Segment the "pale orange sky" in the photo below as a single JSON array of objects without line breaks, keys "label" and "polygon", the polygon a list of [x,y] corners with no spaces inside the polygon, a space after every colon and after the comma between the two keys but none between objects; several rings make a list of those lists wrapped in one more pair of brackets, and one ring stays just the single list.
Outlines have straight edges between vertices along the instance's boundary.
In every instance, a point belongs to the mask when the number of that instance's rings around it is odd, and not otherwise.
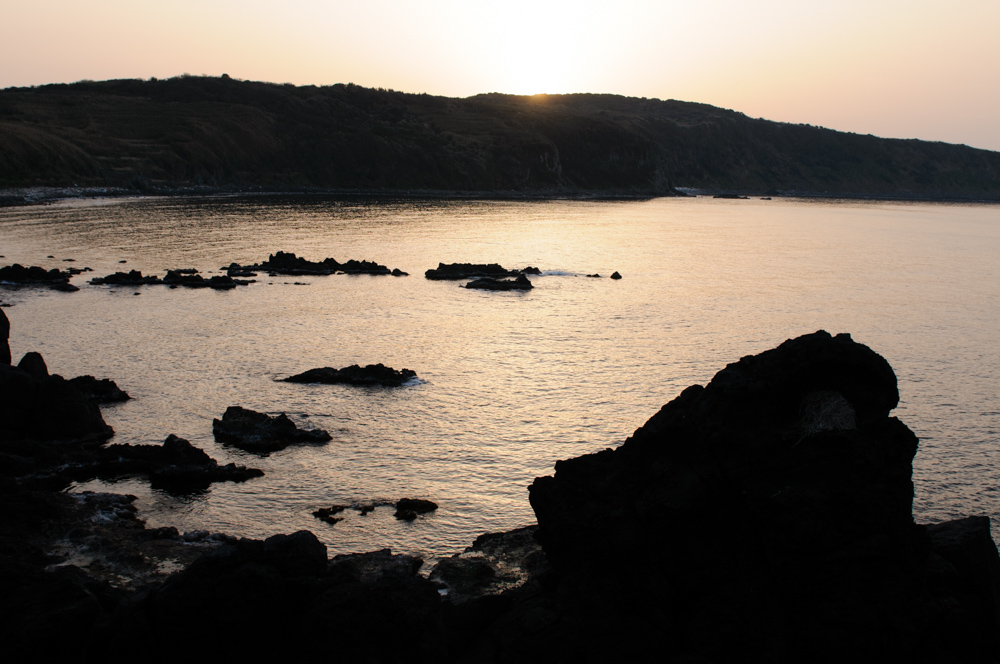
[{"label": "pale orange sky", "polygon": [[233,76],[241,79],[323,85],[345,82],[456,97],[494,91],[519,94],[597,92],[702,102],[773,120],[811,124],[880,136],[945,141],[1000,151],[1000,0],[954,0],[950,3],[915,0],[842,0],[838,2],[709,0],[700,2],[509,0],[494,2],[442,0],[284,0],[209,0],[156,3],[140,0],[39,0],[17,4],[4,0],[0,30],[0,88],[89,79],[168,77],[184,73]]}]

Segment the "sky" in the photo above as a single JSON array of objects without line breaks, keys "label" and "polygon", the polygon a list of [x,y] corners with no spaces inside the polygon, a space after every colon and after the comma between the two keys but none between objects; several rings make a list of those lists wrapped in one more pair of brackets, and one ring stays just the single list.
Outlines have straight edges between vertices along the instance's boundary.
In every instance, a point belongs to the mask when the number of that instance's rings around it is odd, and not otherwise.
[{"label": "sky", "polygon": [[454,97],[490,92],[518,94],[591,92],[701,102],[776,121],[811,124],[858,133],[959,143],[1000,152],[1000,0],[844,0],[834,1],[640,0],[419,0],[173,0],[169,3],[144,0],[0,0],[0,88],[90,80],[229,74],[234,78],[306,85],[345,83]]}]

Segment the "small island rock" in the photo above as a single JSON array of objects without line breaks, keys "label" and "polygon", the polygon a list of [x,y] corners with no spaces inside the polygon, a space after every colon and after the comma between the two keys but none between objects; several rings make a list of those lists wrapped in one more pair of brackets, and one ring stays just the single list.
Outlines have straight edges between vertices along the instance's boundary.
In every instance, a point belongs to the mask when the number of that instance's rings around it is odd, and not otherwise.
[{"label": "small island rock", "polygon": [[229,444],[244,450],[257,453],[264,453],[280,450],[292,444],[305,443],[320,443],[330,441],[332,437],[324,430],[301,430],[283,413],[274,417],[237,406],[229,406],[221,419],[213,419],[213,433],[216,440],[224,444]]},{"label": "small island rock", "polygon": [[416,373],[412,370],[405,368],[397,371],[380,363],[375,365],[370,364],[364,367],[353,365],[340,369],[329,367],[316,368],[285,378],[282,382],[303,383],[374,385],[392,387],[399,386],[416,377]]}]

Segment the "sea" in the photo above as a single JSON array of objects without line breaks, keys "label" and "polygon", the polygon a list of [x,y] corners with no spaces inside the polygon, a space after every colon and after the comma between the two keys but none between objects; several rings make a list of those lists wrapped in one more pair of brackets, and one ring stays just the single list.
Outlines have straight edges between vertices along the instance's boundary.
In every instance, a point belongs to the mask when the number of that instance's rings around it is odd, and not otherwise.
[{"label": "sea", "polygon": [[[901,399],[895,413],[921,440],[914,464],[914,517],[922,524],[977,514],[1000,517],[1000,213],[998,205],[783,199],[663,198],[625,201],[573,200],[521,201],[325,198],[299,195],[72,200],[39,206],[0,209],[0,263],[93,269],[72,279],[81,290],[68,293],[33,287],[0,286],[0,299],[10,320],[12,355],[41,351],[52,373],[111,378],[134,399],[101,409],[118,443],[159,444],[171,433],[186,438],[222,463],[235,462],[264,470],[264,477],[182,496],[154,489],[143,479],[80,482],[68,490],[129,493],[146,524],[259,538],[309,529],[335,554],[388,548],[432,560],[460,552],[478,536],[534,523],[527,488],[534,478],[552,473],[555,461],[615,447],[689,384],[705,384],[727,364],[813,331],[846,332],[884,356],[896,371]],[[410,276],[271,276],[261,271],[253,284],[227,291],[89,285],[88,279],[131,268],[162,276],[167,269],[192,268],[209,277],[231,263],[256,264],[281,250],[310,259],[373,260]],[[259,456],[218,444],[212,436],[212,420],[234,405],[289,417],[302,427],[327,429],[334,440]],[[531,292],[485,292],[422,276],[441,262],[499,263],[507,268],[538,267]],[[290,384],[279,379],[310,369],[376,363],[415,370],[418,380],[398,388]],[[389,503],[405,497],[433,500],[439,508],[412,521],[397,520]],[[376,504],[370,513],[348,508],[334,525],[312,515],[320,507]]]}]

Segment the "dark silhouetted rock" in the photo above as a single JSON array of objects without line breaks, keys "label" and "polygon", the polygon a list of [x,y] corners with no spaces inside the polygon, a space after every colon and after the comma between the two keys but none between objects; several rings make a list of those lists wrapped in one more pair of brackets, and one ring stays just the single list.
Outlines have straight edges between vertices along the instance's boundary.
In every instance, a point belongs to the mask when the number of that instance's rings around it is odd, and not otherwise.
[{"label": "dark silhouetted rock", "polygon": [[[262,541],[243,539],[216,549],[124,608],[118,613],[118,623],[99,636],[101,661],[116,661],[133,658],[135,645],[159,643],[170,634],[183,634],[185,646],[198,661],[318,661],[328,657],[333,647],[339,662],[448,661],[451,657],[442,618],[442,602],[435,585],[419,576],[420,558],[391,554],[390,550],[336,557],[328,562],[325,548],[312,533],[302,531],[289,535],[278,535]],[[339,631],[331,642],[331,626],[355,626]],[[122,634],[124,625],[132,628]]]},{"label": "dark silhouetted rock", "polygon": [[10,324],[8,319],[2,308],[0,308],[0,364],[11,365],[11,356],[9,344],[9,340]]},{"label": "dark silhouetted rock", "polygon": [[516,591],[520,593],[536,591],[538,579],[550,569],[545,555],[535,537],[536,525],[505,532],[484,534],[478,537],[464,552],[440,560],[430,573],[429,579],[445,584],[449,590],[448,599],[455,604],[463,604],[473,599]]},{"label": "dark silhouetted rock", "polygon": [[317,368],[283,379],[284,382],[305,383],[341,384],[391,386],[399,386],[416,377],[415,371],[407,369],[395,370],[380,363],[363,367],[353,365],[340,369],[329,367]]},{"label": "dark silhouetted rock", "polygon": [[403,271],[398,268],[394,268],[391,273],[392,276],[408,276],[408,273]]},{"label": "dark silhouetted rock", "polygon": [[17,368],[27,373],[36,379],[41,380],[49,376],[48,368],[41,354],[37,352],[32,351],[25,354],[17,365]]},{"label": "dark silhouetted rock", "polygon": [[329,275],[337,273],[352,274],[386,275],[393,274],[400,276],[406,273],[397,270],[393,272],[385,266],[372,261],[351,259],[344,263],[340,263],[331,257],[318,262],[310,261],[289,252],[279,251],[270,255],[268,259],[260,264],[243,266],[234,262],[227,267],[227,272],[231,274],[256,270],[265,270],[272,274],[297,275]]},{"label": "dark silhouetted rock", "polygon": [[615,271],[609,278],[617,280],[622,278],[622,275],[617,271]]},{"label": "dark silhouetted rock", "polygon": [[48,375],[44,360],[36,353],[28,353],[21,363],[28,367],[31,371],[5,364],[0,364],[0,432],[0,440],[35,440],[39,441],[92,439],[103,440],[109,438],[114,432],[104,421],[98,407],[70,383],[58,375]]},{"label": "dark silhouetted rock", "polygon": [[159,284],[163,283],[159,277],[154,275],[143,275],[141,271],[135,270],[127,272],[116,272],[110,275],[92,278],[89,283],[93,285],[113,285],[134,286],[155,284]]},{"label": "dark silhouetted rock", "polygon": [[587,277],[592,278],[601,278],[601,275],[597,273],[593,274],[590,274],[586,275]]},{"label": "dark silhouetted rock", "polygon": [[344,518],[332,516],[345,510],[349,506],[341,505],[334,505],[329,508],[320,508],[312,512],[313,516],[323,521],[332,524],[336,524]]},{"label": "dark silhouetted rock", "polygon": [[16,263],[9,266],[0,267],[0,283],[18,285],[39,285],[62,291],[71,292],[79,290],[76,286],[69,283],[71,272],[63,272],[54,268],[50,270],[35,266],[25,267]]},{"label": "dark silhouetted rock", "polygon": [[540,268],[528,266],[519,271],[523,274],[541,275],[541,271]]},{"label": "dark silhouetted rock", "polygon": [[[982,563],[965,565],[982,590],[975,600],[944,584],[927,585],[928,536],[912,522],[912,462],[918,439],[889,412],[899,403],[895,377],[886,360],[848,336],[817,332],[727,366],[706,387],[691,386],[664,407],[620,447],[557,463],[554,476],[535,479],[529,493],[539,523],[538,537],[556,574],[556,594],[563,609],[558,650],[564,655],[611,653],[625,643],[639,652],[657,647],[665,659],[733,661],[747,655],[775,661],[983,661],[997,656],[995,615],[984,609],[983,597],[997,598]],[[981,561],[997,559],[988,531],[979,523],[967,539],[980,543],[957,546]],[[958,612],[985,616],[993,631],[957,629],[941,607],[958,605]]]},{"label": "dark silhouetted rock", "polygon": [[115,382],[109,379],[97,379],[93,376],[85,375],[70,379],[69,382],[75,387],[87,398],[99,404],[122,402],[131,398],[125,391],[119,388]]},{"label": "dark silhouetted rock", "polygon": [[400,520],[412,521],[420,514],[426,513],[437,509],[438,505],[432,501],[421,499],[402,498],[396,504],[396,510],[394,517]]},{"label": "dark silhouetted rock", "polygon": [[500,280],[486,277],[475,279],[466,284],[464,288],[497,291],[524,290],[531,290],[533,286],[529,279],[523,273],[515,279],[511,280]]},{"label": "dark silhouetted rock", "polygon": [[312,443],[321,443],[331,440],[331,436],[324,430],[301,430],[283,413],[274,417],[237,406],[229,406],[221,419],[213,419],[213,433],[217,441],[257,453],[264,453],[283,449],[291,444]]},{"label": "dark silhouetted rock", "polygon": [[56,489],[66,486],[72,481],[85,481],[93,479],[113,480],[130,476],[147,476],[154,488],[162,488],[175,493],[185,493],[207,489],[214,482],[241,482],[264,475],[262,471],[233,463],[222,465],[186,440],[171,434],[162,445],[141,445],[119,444],[97,447],[92,445],[70,446],[54,449],[50,446],[43,455],[34,449],[34,465],[29,484]]},{"label": "dark silhouetted rock", "polygon": [[161,282],[172,287],[181,286],[188,288],[211,288],[217,290],[229,290],[239,286],[247,286],[251,281],[235,279],[227,275],[214,275],[207,279],[199,274],[191,274],[189,270],[168,270],[166,275]]},{"label": "dark silhouetted rock", "polygon": [[438,268],[425,271],[425,278],[433,280],[455,280],[482,277],[488,277],[496,279],[507,277],[516,277],[521,273],[516,270],[508,270],[497,264],[479,264],[461,263],[447,264],[439,263]]}]

